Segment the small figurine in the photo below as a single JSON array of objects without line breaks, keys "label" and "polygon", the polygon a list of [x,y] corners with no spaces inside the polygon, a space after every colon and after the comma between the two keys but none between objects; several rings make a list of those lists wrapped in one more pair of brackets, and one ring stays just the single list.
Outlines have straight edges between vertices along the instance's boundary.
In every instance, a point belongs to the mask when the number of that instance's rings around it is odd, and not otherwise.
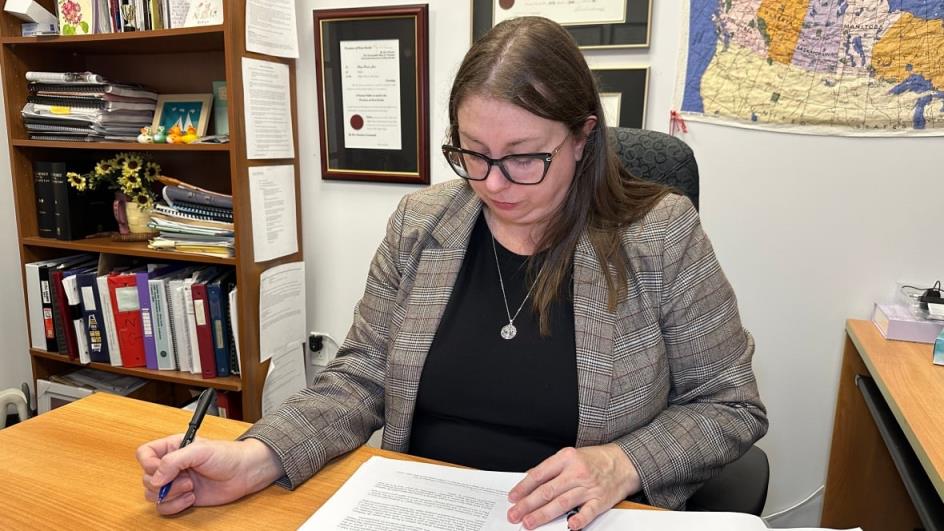
[{"label": "small figurine", "polygon": [[154,142],[154,139],[150,127],[144,127],[140,129],[140,133],[137,137],[137,142],[143,144],[149,144]]},{"label": "small figurine", "polygon": [[153,143],[163,143],[167,142],[166,134],[165,131],[165,127],[160,125],[155,128],[153,135]]},{"label": "small figurine", "polygon": [[174,125],[168,131],[166,137],[166,143],[171,144],[180,143],[180,138],[182,135],[182,131],[178,125]]},{"label": "small figurine", "polygon": [[190,144],[194,142],[198,139],[197,131],[193,126],[189,126],[186,133],[180,139],[183,143]]}]

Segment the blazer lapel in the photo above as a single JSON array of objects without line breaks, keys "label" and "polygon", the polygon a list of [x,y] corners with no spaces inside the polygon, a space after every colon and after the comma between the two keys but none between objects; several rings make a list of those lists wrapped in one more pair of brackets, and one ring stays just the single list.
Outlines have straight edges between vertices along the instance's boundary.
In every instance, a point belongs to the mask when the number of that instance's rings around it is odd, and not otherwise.
[{"label": "blazer lapel", "polygon": [[454,202],[456,208],[450,210],[433,230],[432,239],[422,251],[410,292],[405,304],[405,312],[401,327],[389,350],[385,396],[386,422],[383,439],[385,448],[403,452],[409,449],[409,439],[419,382],[427,355],[461,267],[474,223],[481,209],[481,204],[470,187],[465,187]]},{"label": "blazer lapel", "polygon": [[616,314],[607,309],[606,283],[602,270],[585,231],[579,240],[574,254],[574,275],[573,279],[575,334],[578,382],[579,418],[577,438],[577,447],[604,444],[606,435],[606,415],[613,372],[613,355]]}]

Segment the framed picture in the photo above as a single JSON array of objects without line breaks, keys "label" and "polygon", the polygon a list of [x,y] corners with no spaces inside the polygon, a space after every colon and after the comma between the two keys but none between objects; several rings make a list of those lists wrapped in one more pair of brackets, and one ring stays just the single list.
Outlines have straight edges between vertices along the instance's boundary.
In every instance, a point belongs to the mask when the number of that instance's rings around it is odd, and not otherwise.
[{"label": "framed picture", "polygon": [[556,21],[569,31],[582,49],[637,48],[648,47],[650,35],[651,0],[472,0],[472,42],[476,40],[501,21],[520,16],[542,16]]},{"label": "framed picture", "polygon": [[152,129],[162,125],[168,133],[176,124],[185,135],[189,126],[195,127],[198,138],[206,135],[207,127],[211,111],[213,96],[211,92],[206,94],[183,94],[159,95],[152,123]]},{"label": "framed picture", "polygon": [[319,127],[323,179],[429,184],[428,81],[428,9],[426,5],[380,8],[356,8],[313,11],[318,108],[321,119]]},{"label": "framed picture", "polygon": [[591,69],[597,79],[601,100],[604,110],[606,124],[611,127],[645,128],[648,90],[649,66],[639,66],[637,67],[597,67]]}]

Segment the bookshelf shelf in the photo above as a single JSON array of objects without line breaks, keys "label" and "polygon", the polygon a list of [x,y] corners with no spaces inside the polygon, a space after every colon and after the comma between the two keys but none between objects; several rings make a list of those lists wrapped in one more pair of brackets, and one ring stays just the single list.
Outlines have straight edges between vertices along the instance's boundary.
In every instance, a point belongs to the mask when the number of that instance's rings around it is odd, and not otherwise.
[{"label": "bookshelf shelf", "polygon": [[230,143],[216,144],[145,144],[125,142],[80,142],[48,141],[21,139],[16,139],[10,141],[14,147],[28,149],[26,148],[45,149],[49,148],[58,149],[93,150],[108,151],[170,151],[193,152],[205,151],[218,152],[226,152],[230,150]]},{"label": "bookshelf shelf", "polygon": [[166,53],[187,52],[200,52],[224,49],[224,30],[222,25],[162,30],[75,36],[44,36],[32,37],[12,36],[0,37],[0,44],[8,47],[51,48],[82,53],[134,54],[153,51],[159,49]]},{"label": "bookshelf shelf", "polygon": [[[213,387],[236,394],[231,398],[241,405],[243,420],[254,422],[261,416],[261,398],[269,363],[259,361],[259,306],[260,276],[266,268],[303,259],[300,233],[297,252],[260,265],[254,261],[249,168],[258,161],[248,160],[245,147],[247,125],[243,112],[248,89],[242,74],[243,57],[266,58],[246,51],[245,0],[223,0],[223,24],[211,26],[82,36],[20,37],[21,21],[6,12],[0,12],[0,55],[9,159],[9,175],[12,185],[21,264],[60,258],[82,252],[152,259],[156,261],[228,266],[234,272],[238,291],[235,317],[241,361],[241,375],[210,379],[184,372],[118,367],[95,362],[88,366],[105,371],[131,375],[154,381],[157,392],[147,399],[175,406],[195,389]],[[62,162],[68,171],[87,171],[98,159],[118,151],[134,151],[159,164],[163,174],[220,193],[232,195],[237,246],[235,257],[216,257],[148,249],[146,242],[122,242],[100,237],[69,241],[39,237],[35,168],[37,162]],[[65,142],[30,140],[20,113],[29,95],[26,73],[32,71],[61,72],[95,72],[112,82],[144,85],[161,94],[211,94],[215,82],[226,82],[230,144],[167,145],[108,142]],[[33,349],[29,350],[34,382],[70,371],[81,365],[64,355]],[[289,65],[290,73],[288,90],[295,133],[295,153],[299,153],[296,108],[295,61],[273,57],[268,60]],[[294,165],[296,190],[300,189],[298,158],[280,163]],[[55,11],[56,0],[36,0],[48,10]],[[26,267],[23,268],[24,298],[28,300]],[[296,211],[300,212],[300,194],[296,194]],[[29,304],[22,308],[29,318]]]},{"label": "bookshelf shelf", "polygon": [[129,375],[152,380],[156,380],[198,387],[212,387],[220,390],[231,391],[242,391],[242,385],[240,380],[237,376],[221,377],[209,379],[204,379],[199,375],[175,371],[164,371],[142,368],[132,368],[118,367],[107,364],[93,362],[89,364],[84,364],[71,360],[66,355],[35,349],[29,349],[33,357],[43,358],[65,364],[91,368],[113,373]]},{"label": "bookshelf shelf", "polygon": [[237,259],[228,257],[217,257],[188,253],[162,251],[148,248],[146,242],[130,242],[114,241],[107,237],[100,237],[69,241],[38,237],[25,237],[20,240],[27,246],[69,250],[75,252],[93,252],[132,256],[157,259],[163,261],[183,261],[209,264],[236,265]]}]

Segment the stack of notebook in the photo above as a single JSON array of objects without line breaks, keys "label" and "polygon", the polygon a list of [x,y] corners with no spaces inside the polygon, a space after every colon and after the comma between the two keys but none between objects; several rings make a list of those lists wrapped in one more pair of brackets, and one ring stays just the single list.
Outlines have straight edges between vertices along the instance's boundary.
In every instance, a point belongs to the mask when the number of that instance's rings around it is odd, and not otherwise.
[{"label": "stack of notebook", "polygon": [[156,105],[157,93],[139,86],[109,82],[95,73],[28,72],[29,94],[21,113],[30,139],[66,141],[135,141],[142,127],[151,125]]},{"label": "stack of notebook", "polygon": [[183,182],[162,178],[166,184],[162,193],[165,203],[155,205],[151,218],[150,226],[161,233],[148,243],[151,248],[217,256],[234,256],[234,233],[232,196],[206,190]]}]

